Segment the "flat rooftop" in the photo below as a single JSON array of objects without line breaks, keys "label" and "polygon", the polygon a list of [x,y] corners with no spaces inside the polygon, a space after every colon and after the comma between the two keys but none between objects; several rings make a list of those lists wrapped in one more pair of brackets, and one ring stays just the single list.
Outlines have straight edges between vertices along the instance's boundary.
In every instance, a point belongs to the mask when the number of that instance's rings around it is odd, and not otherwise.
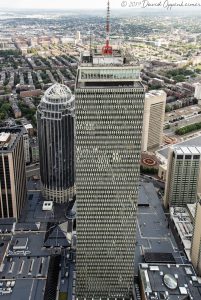
[{"label": "flat rooftop", "polygon": [[180,264],[139,264],[139,270],[140,280],[142,284],[141,290],[141,294],[146,296],[146,299],[153,299],[157,300],[164,299],[179,300],[186,299],[201,299],[201,284],[198,283],[198,279],[192,266],[188,264],[178,265]]},{"label": "flat rooftop", "polygon": [[[70,245],[67,240],[67,235],[72,233],[71,223],[67,222],[65,214],[67,207],[66,205],[54,205],[54,214],[42,211],[43,200],[39,188],[38,181],[30,180],[27,185],[28,189],[28,195],[26,203],[21,217],[16,224],[16,219],[0,219],[0,298],[7,300],[35,300],[50,299],[50,294],[55,294],[61,280],[61,289],[67,292],[68,282],[72,280],[73,276],[71,268],[69,270],[69,274],[68,278],[65,277],[66,271],[66,259],[63,263],[63,276],[58,283],[57,278],[59,271],[58,260],[55,264],[55,256],[60,257],[60,246],[66,247]],[[51,222],[57,224],[54,230],[50,230],[48,238],[48,244],[46,248],[45,239],[47,232],[47,224]]]},{"label": "flat rooftop", "polygon": [[189,212],[188,208],[182,207],[170,207],[170,216],[173,222],[179,236],[182,242],[184,249],[185,252],[189,260],[191,260],[190,253],[192,236],[193,234],[193,224],[192,219]]},{"label": "flat rooftop", "polygon": [[[173,258],[176,263],[180,264],[187,261],[187,258],[181,256],[175,238],[172,232],[167,218],[162,207],[162,202],[159,198],[155,188],[153,184],[148,182],[144,178],[144,182],[140,182],[139,199],[138,203],[137,226],[137,230],[135,256],[135,274],[137,277],[138,271],[138,264],[144,262],[146,257],[146,252],[150,257],[152,253],[155,259],[160,260],[164,259],[166,260],[170,258],[169,254],[172,254],[171,259],[173,262]],[[182,244],[181,247],[182,250]]]},{"label": "flat rooftop", "polygon": [[165,114],[165,122],[168,122],[170,120],[176,119],[180,117],[194,117],[198,115],[198,111],[199,112],[201,111],[201,107],[198,105],[193,105],[191,106],[186,107],[179,109],[178,109],[174,111],[169,112]]},{"label": "flat rooftop", "polygon": [[0,153],[11,152],[15,147],[15,146],[19,140],[22,134],[22,130],[20,127],[17,127],[13,128],[0,128]]},{"label": "flat rooftop", "polygon": [[189,156],[196,155],[200,155],[201,153],[201,147],[186,146],[182,146],[178,147],[179,146],[175,147],[174,146],[174,150],[175,154],[180,155],[191,155]]},{"label": "flat rooftop", "polygon": [[[43,298],[45,288],[46,284],[46,280],[42,279],[32,278],[29,278],[25,279],[18,279],[17,281],[13,280],[15,283],[14,287],[12,288],[12,292],[9,294],[4,295],[0,294],[1,300],[17,300],[15,299],[24,300],[42,300]],[[8,281],[7,280],[1,281],[0,279],[0,282],[4,282],[3,283],[5,287]]]},{"label": "flat rooftop", "polygon": [[[174,148],[177,147],[184,147],[182,146],[189,147],[201,147],[201,136],[196,136],[198,137],[195,137],[173,145],[170,146]],[[167,146],[161,149],[162,150],[157,151],[159,155],[165,158],[166,159],[168,158],[168,154],[169,146]]]}]

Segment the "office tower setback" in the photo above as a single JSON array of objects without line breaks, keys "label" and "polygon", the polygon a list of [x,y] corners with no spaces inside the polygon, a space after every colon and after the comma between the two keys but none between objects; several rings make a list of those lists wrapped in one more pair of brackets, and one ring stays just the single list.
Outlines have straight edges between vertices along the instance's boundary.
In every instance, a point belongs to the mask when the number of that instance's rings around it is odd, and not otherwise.
[{"label": "office tower setback", "polygon": [[200,185],[200,169],[201,149],[198,147],[176,147],[169,149],[168,162],[168,167],[166,181],[164,203],[165,207],[174,206],[185,206],[190,203],[195,203],[196,199],[196,196],[199,191]]},{"label": "office tower setback", "polygon": [[157,90],[157,91],[154,90],[147,93],[146,92],[145,99],[144,109],[143,124],[142,147],[142,151],[153,151],[158,149],[162,143],[163,130],[163,126],[165,113],[166,98],[166,94],[165,92],[161,90]]},{"label": "office tower setback", "polygon": [[75,174],[74,165],[74,97],[69,88],[64,85],[58,84],[53,84],[45,93],[38,107],[37,115],[38,129],[38,136],[40,159],[41,180],[43,189],[43,194],[46,199],[59,203],[67,203],[74,195],[74,178]]},{"label": "office tower setback", "polygon": [[7,218],[14,217],[18,219],[26,200],[26,181],[25,164],[25,160],[23,140],[23,135],[22,128],[0,128],[0,218]]},{"label": "office tower setback", "polygon": [[144,89],[140,79],[140,71],[138,67],[124,64],[121,55],[113,52],[113,56],[94,55],[92,63],[83,64],[79,67],[76,85],[76,175],[77,227],[77,242],[76,265],[77,273],[76,296],[79,300],[86,299],[111,299],[128,297],[133,284],[136,220],[141,145],[144,97]]},{"label": "office tower setback", "polygon": [[201,198],[199,194],[198,197],[198,203],[197,201],[195,216],[193,233],[191,247],[191,260],[195,270],[196,271],[198,276],[201,276]]}]

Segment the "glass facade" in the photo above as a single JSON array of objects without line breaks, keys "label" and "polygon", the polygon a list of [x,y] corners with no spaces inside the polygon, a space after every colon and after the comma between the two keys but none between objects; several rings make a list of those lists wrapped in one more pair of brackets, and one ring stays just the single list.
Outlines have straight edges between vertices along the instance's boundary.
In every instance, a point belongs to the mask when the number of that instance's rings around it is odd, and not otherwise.
[{"label": "glass facade", "polygon": [[24,148],[23,137],[22,133],[21,128],[17,128],[13,129],[5,128],[7,129],[1,129],[0,132],[4,131],[10,134],[11,138],[11,144],[9,142],[0,149],[0,218],[9,218],[14,217],[17,219],[19,218],[21,211],[25,203],[26,197],[26,186],[25,163]]},{"label": "glass facade", "polygon": [[[79,82],[80,74],[85,71],[80,67],[78,71],[78,80],[76,88],[76,173],[77,229],[77,246],[76,263],[77,273],[76,296],[79,300],[86,299],[122,299],[128,297],[133,284],[136,220],[139,174],[144,96],[144,89],[140,81],[134,81],[131,75],[128,86],[121,87],[121,82],[125,83],[122,77],[117,80],[112,77],[112,82],[108,81],[107,85],[97,86],[95,82],[87,89],[87,82]],[[114,68],[114,74],[124,74],[124,67]],[[110,65],[107,73],[112,75],[113,69]]]},{"label": "glass facade", "polygon": [[74,180],[75,175],[74,166],[74,98],[69,90],[65,85],[55,84],[47,90],[39,105],[37,113],[38,131],[38,136],[40,159],[41,181],[42,181],[44,197],[47,199],[60,203],[64,203],[74,196]]}]

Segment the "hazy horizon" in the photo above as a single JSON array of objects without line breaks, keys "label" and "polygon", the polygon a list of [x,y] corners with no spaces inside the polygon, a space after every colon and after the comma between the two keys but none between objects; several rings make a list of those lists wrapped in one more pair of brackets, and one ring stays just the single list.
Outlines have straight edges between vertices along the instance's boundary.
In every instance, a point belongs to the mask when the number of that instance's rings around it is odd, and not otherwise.
[{"label": "hazy horizon", "polygon": [[[71,1],[67,0],[21,0],[0,0],[0,9],[12,10],[29,9],[39,9],[53,10],[51,9],[58,10],[101,10],[106,9],[107,4],[107,0],[102,0],[97,3],[93,0],[75,0]],[[150,6],[142,9],[142,2],[145,1],[152,4],[155,3],[155,10],[157,7],[157,3],[161,2],[162,4],[166,1],[169,3],[181,3],[182,0],[134,0],[136,1],[128,0],[127,1],[121,0],[110,0],[110,5],[112,10],[121,9],[122,11],[127,10],[134,11],[137,9],[149,10],[154,8]],[[199,3],[199,1],[195,0],[188,0],[188,3]],[[188,7],[188,9],[201,10],[201,6],[196,8]],[[139,4],[133,7],[128,6],[135,2]],[[167,10],[163,7],[159,6],[158,9],[162,9]],[[173,9],[177,9],[175,6]],[[179,9],[185,9],[184,7]],[[185,1],[182,2],[186,3]]]}]

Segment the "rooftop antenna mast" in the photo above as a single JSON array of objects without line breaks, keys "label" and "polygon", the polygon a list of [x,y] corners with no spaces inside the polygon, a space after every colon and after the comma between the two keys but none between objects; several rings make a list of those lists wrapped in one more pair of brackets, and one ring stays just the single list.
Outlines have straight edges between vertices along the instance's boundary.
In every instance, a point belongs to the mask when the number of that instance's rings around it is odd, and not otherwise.
[{"label": "rooftop antenna mast", "polygon": [[108,0],[107,6],[107,10],[106,27],[106,42],[105,46],[103,46],[102,50],[102,54],[105,55],[112,55],[112,47],[110,45],[110,1]]}]

